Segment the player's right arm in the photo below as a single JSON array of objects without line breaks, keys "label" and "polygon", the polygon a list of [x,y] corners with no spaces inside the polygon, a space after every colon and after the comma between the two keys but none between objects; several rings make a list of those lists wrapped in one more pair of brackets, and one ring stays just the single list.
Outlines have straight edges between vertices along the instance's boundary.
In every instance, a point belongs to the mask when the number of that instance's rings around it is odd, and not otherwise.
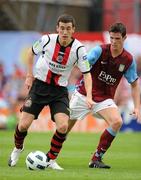
[{"label": "player's right arm", "polygon": [[83,46],[79,49],[78,54],[79,59],[78,64],[78,66],[80,69],[83,75],[84,79],[84,84],[86,92],[86,102],[89,108],[93,108],[92,107],[94,103],[92,99],[92,78],[90,72],[90,65],[88,61],[87,56],[86,50],[84,46]]},{"label": "player's right arm", "polygon": [[30,90],[31,87],[34,79],[33,70],[34,58],[34,54],[32,50],[32,48],[29,48],[28,52],[27,53],[27,72],[26,76],[25,85],[28,90]]},{"label": "player's right arm", "polygon": [[125,73],[124,75],[127,80],[131,85],[131,92],[133,100],[134,105],[134,109],[132,114],[133,114],[139,123],[141,123],[140,105],[140,88],[139,81],[137,73],[137,67],[135,59],[133,59],[132,63],[128,69]]},{"label": "player's right arm", "polygon": [[47,35],[42,36],[38,41],[36,41],[33,45],[31,49],[30,47],[27,53],[27,73],[25,83],[25,85],[29,91],[30,87],[31,88],[34,78],[33,72],[34,60],[34,56],[40,54],[42,54],[44,49],[44,47],[49,41],[49,36]]}]

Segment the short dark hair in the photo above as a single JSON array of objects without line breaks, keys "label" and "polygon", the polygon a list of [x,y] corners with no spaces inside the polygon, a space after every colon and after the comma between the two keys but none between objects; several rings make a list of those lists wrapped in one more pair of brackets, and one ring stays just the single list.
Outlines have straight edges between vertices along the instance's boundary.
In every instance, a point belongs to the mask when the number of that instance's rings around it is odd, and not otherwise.
[{"label": "short dark hair", "polygon": [[59,22],[67,23],[71,22],[73,27],[75,27],[76,23],[75,24],[75,20],[73,16],[68,14],[63,14],[59,16],[57,20],[57,25],[59,25]]},{"label": "short dark hair", "polygon": [[114,24],[110,27],[109,32],[120,33],[121,33],[122,37],[126,36],[126,28],[124,24],[122,23],[116,23]]}]

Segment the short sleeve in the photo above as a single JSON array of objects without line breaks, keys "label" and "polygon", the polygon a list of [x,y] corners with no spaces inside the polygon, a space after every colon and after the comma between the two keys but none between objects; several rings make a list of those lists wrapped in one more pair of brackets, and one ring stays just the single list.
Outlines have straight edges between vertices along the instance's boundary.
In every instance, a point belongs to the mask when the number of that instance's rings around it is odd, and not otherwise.
[{"label": "short sleeve", "polygon": [[136,62],[134,58],[132,62],[132,63],[128,69],[125,73],[124,75],[128,82],[131,83],[135,81],[137,79],[138,79],[137,71]]},{"label": "short sleeve", "polygon": [[90,71],[90,66],[89,62],[87,58],[87,55],[86,50],[84,46],[81,46],[78,50],[78,66],[80,70],[82,73],[86,73]]},{"label": "short sleeve", "polygon": [[99,58],[102,52],[102,50],[101,46],[98,46],[97,44],[97,46],[91,49],[88,54],[88,60],[91,66],[92,65],[96,63],[96,62]]},{"label": "short sleeve", "polygon": [[48,43],[49,39],[49,36],[47,35],[45,35],[43,36],[33,44],[32,49],[34,54],[36,55],[40,53],[42,53],[44,46]]}]

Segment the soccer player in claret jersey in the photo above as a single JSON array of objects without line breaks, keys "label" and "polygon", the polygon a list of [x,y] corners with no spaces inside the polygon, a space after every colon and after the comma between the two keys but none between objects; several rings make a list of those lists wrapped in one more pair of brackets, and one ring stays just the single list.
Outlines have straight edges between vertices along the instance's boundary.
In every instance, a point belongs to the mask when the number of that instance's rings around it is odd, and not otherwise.
[{"label": "soccer player in claret jersey", "polygon": [[69,128],[68,133],[74,125],[77,120],[82,120],[90,112],[103,118],[108,124],[108,128],[102,133],[97,149],[94,153],[89,164],[89,168],[110,168],[110,166],[105,164],[102,160],[103,155],[108,149],[115,138],[122,125],[122,119],[117,106],[114,101],[115,92],[120,81],[123,75],[127,80],[131,86],[132,95],[134,104],[133,115],[137,118],[138,122],[141,122],[140,111],[140,93],[139,82],[136,70],[136,64],[135,60],[130,53],[126,51],[123,47],[124,41],[126,38],[126,28],[124,24],[120,23],[116,23],[111,26],[109,30],[110,40],[110,44],[100,45],[93,48],[88,54],[88,59],[92,67],[91,69],[92,81],[93,81],[92,94],[93,100],[95,103],[91,109],[88,108],[85,103],[86,93],[84,85],[84,81],[83,78],[80,78],[76,85],[76,92],[74,92],[70,101],[71,116],[71,120],[69,122]]},{"label": "soccer player in claret jersey", "polygon": [[[75,21],[72,16],[67,14],[62,14],[58,19],[56,29],[58,34],[47,34],[42,36],[29,50],[27,59],[28,63],[28,67],[27,74],[25,82],[26,87],[29,89],[29,93],[25,102],[23,106],[21,115],[20,120],[15,130],[14,138],[15,142],[15,146],[10,156],[8,164],[10,166],[15,166],[17,163],[20,155],[24,148],[23,144],[29,128],[34,119],[37,119],[41,111],[45,106],[49,105],[51,113],[51,118],[56,124],[56,131],[53,136],[51,140],[51,145],[50,149],[47,154],[48,164],[47,166],[53,169],[63,170],[55,161],[56,158],[62,147],[62,145],[66,138],[66,133],[68,128],[69,112],[69,101],[67,88],[68,80],[71,71],[75,64],[77,64],[84,77],[86,91],[87,97],[85,102],[90,109],[93,105],[92,96],[92,81],[90,72],[90,68],[85,48],[78,40],[73,38],[73,34],[75,30]],[[34,56],[39,54],[40,55],[35,66],[35,69],[33,68],[34,64]]]}]

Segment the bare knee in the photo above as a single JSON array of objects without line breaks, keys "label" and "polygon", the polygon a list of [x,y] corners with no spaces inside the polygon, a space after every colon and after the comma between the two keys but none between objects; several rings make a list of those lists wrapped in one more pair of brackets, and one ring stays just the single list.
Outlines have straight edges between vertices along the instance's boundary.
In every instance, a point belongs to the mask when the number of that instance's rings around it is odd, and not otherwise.
[{"label": "bare knee", "polygon": [[68,124],[66,123],[64,124],[62,124],[57,127],[57,131],[63,134],[65,134],[67,132],[68,128]]},{"label": "bare knee", "polygon": [[115,118],[112,124],[112,129],[117,132],[118,131],[119,131],[123,123],[122,119],[120,118]]},{"label": "bare knee", "polygon": [[55,114],[54,118],[56,123],[56,127],[57,131],[63,134],[67,133],[68,127],[68,121],[69,119],[68,115],[67,115],[63,113],[59,113]]},{"label": "bare knee", "polygon": [[19,131],[23,132],[27,131],[34,119],[34,115],[24,112],[23,111],[18,125],[18,127]]},{"label": "bare knee", "polygon": [[24,132],[28,130],[28,128],[25,124],[19,123],[18,128],[18,129],[20,132]]},{"label": "bare knee", "polygon": [[20,132],[24,132],[27,131],[30,126],[31,122],[30,123],[30,118],[29,120],[22,118],[21,118],[18,125],[18,128]]}]

